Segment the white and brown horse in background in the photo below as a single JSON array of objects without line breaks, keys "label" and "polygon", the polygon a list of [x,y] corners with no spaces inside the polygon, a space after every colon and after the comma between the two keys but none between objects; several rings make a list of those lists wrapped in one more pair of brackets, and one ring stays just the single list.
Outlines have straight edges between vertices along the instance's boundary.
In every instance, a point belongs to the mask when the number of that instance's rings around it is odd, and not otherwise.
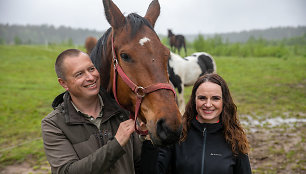
[{"label": "white and brown horse in background", "polygon": [[183,58],[178,55],[172,52],[169,60],[168,67],[169,78],[175,88],[177,89],[178,103],[182,115],[185,109],[184,88],[186,86],[190,86],[194,85],[195,81],[202,75],[206,73],[216,73],[217,69],[215,61],[212,56],[207,53],[203,52],[196,52],[198,53],[194,53],[190,56]]}]

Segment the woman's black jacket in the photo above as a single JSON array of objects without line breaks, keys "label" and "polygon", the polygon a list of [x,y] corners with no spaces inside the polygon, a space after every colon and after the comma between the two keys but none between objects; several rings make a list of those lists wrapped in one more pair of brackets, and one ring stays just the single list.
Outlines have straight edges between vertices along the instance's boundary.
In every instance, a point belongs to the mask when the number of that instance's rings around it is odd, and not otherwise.
[{"label": "woman's black jacket", "polygon": [[230,146],[225,140],[223,131],[223,127],[221,123],[210,124],[204,123],[200,123],[194,118],[191,123],[191,127],[188,133],[187,138],[185,141],[166,148],[160,148],[157,157],[157,163],[156,172],[160,174],[164,173],[185,174],[247,174],[251,173],[251,169],[249,161],[248,156],[244,154],[239,154],[238,156],[234,156]]}]

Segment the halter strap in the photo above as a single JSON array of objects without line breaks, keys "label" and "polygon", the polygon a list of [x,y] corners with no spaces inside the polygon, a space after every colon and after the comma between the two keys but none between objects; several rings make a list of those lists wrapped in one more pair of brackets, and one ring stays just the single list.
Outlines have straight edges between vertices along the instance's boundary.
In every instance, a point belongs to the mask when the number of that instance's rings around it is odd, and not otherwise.
[{"label": "halter strap", "polygon": [[136,126],[136,123],[142,100],[145,96],[147,94],[154,92],[158,90],[164,89],[172,91],[175,98],[176,94],[175,91],[169,83],[158,83],[150,85],[146,87],[138,86],[132,81],[130,79],[124,72],[120,65],[119,66],[118,60],[115,53],[113,31],[111,40],[112,44],[113,64],[114,64],[113,79],[113,86],[112,88],[115,99],[119,105],[121,105],[120,104],[117,97],[117,84],[116,86],[117,72],[121,78],[130,89],[135,93],[136,97],[135,110],[135,114],[133,118],[131,114],[130,117],[131,118],[135,120],[135,129],[137,133],[142,135],[146,135],[148,134],[148,130],[144,131],[138,130]]}]

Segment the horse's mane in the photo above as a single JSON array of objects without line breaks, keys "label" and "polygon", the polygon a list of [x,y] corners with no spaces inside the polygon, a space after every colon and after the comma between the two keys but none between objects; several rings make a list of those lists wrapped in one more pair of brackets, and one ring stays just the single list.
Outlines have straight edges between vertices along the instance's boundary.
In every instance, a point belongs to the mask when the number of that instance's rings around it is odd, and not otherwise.
[{"label": "horse's mane", "polygon": [[[107,44],[108,36],[109,38],[111,32],[111,28],[109,28],[97,42],[96,46],[94,48],[91,53],[90,57],[95,67],[96,67],[100,74],[100,76],[107,77],[105,78],[109,77],[110,66],[105,65],[104,66],[105,62],[110,63],[106,56],[107,56]],[[133,38],[144,24],[146,26],[148,27],[153,31],[155,32],[152,26],[146,19],[135,13],[132,13],[127,16],[125,22],[126,20],[131,28],[131,30],[130,37]],[[109,79],[104,80],[106,81],[100,82],[103,83],[108,83]],[[126,28],[129,25],[125,25]]]},{"label": "horse's mane", "polygon": [[108,36],[110,35],[111,29],[110,27],[97,42],[96,45],[92,51],[90,57],[95,67],[96,67],[100,74],[103,72],[101,72],[102,62],[102,54],[106,52],[106,47]]}]

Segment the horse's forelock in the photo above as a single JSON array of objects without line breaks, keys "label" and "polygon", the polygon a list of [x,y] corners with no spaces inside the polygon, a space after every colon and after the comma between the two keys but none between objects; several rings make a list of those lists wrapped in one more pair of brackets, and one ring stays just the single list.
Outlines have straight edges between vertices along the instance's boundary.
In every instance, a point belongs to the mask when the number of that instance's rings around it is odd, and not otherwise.
[{"label": "horse's forelock", "polygon": [[132,13],[127,16],[127,21],[129,22],[131,29],[131,31],[130,36],[133,37],[135,36],[138,31],[139,31],[142,26],[143,25],[148,26],[151,30],[155,32],[154,29],[147,19],[146,19],[135,13]]}]

